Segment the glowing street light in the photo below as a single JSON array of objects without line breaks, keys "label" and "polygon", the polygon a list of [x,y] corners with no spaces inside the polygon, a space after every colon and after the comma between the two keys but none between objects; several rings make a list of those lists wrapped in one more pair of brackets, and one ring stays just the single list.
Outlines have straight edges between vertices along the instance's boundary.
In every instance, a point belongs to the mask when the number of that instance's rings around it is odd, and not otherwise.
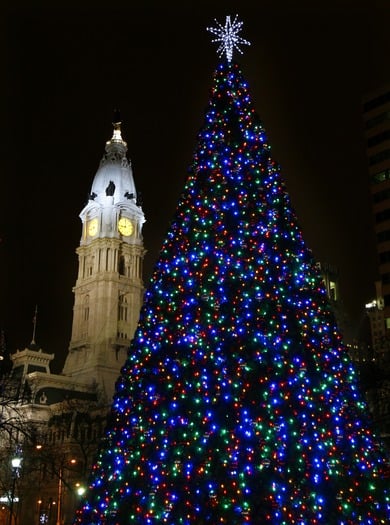
[{"label": "glowing street light", "polygon": [[[22,462],[22,457],[20,448],[18,447],[14,455],[11,460],[12,472],[12,486],[10,504],[9,521],[9,525],[12,525],[13,511],[15,496],[16,481],[19,476]],[[16,518],[15,516],[14,524],[16,524]]]},{"label": "glowing street light", "polygon": [[79,497],[83,496],[86,491],[86,488],[79,483],[76,483],[76,492]]}]

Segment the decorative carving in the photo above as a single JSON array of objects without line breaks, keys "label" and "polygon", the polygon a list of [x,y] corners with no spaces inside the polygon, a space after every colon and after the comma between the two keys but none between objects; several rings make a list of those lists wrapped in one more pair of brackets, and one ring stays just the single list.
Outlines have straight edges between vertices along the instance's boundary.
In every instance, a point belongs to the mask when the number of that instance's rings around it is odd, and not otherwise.
[{"label": "decorative carving", "polygon": [[46,392],[42,392],[41,396],[40,394],[39,403],[42,404],[47,404],[47,401],[48,399],[45,393]]},{"label": "decorative carving", "polygon": [[109,163],[120,163],[121,167],[126,168],[130,168],[131,164],[123,153],[124,152],[114,151],[109,151],[111,152],[105,154],[101,160],[100,163],[100,167],[101,167]]}]

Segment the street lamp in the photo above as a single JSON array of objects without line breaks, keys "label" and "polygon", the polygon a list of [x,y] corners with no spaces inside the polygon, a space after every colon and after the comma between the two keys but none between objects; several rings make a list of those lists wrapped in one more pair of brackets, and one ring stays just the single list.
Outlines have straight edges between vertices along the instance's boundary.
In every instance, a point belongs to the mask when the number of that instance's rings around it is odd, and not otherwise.
[{"label": "street lamp", "polygon": [[58,487],[57,512],[57,514],[56,525],[61,525],[62,502],[63,488],[63,467],[62,464],[59,470]]},{"label": "street lamp", "polygon": [[[64,479],[65,474],[66,464],[64,460],[60,466],[59,470],[58,481],[58,491],[57,508],[57,512],[56,525],[62,525],[62,512],[63,500],[64,486],[66,483]],[[73,465],[77,463],[76,459],[73,458],[69,460],[69,464]]]},{"label": "street lamp", "polygon": [[[12,485],[10,505],[9,520],[9,525],[12,525],[13,511],[14,501],[15,495],[16,481],[19,476],[22,460],[21,452],[19,448],[17,448],[15,454],[11,459],[12,473]],[[16,518],[13,523],[16,525]]]}]

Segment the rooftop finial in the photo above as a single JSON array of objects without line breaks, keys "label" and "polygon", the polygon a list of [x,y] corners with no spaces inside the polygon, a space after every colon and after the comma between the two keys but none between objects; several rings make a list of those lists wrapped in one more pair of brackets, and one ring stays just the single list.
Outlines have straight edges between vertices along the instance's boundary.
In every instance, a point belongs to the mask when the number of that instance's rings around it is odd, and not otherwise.
[{"label": "rooftop finial", "polygon": [[37,306],[36,304],[33,320],[33,329],[31,345],[35,345],[36,326],[37,322]]},{"label": "rooftop finial", "polygon": [[238,21],[238,15],[236,15],[232,23],[229,15],[226,18],[225,24],[223,27],[215,18],[216,27],[207,27],[206,29],[218,37],[211,41],[213,42],[220,42],[217,52],[220,57],[225,53],[228,62],[231,62],[233,54],[233,50],[236,49],[242,54],[242,50],[240,49],[239,44],[250,45],[250,42],[238,36],[238,35],[244,22]]}]

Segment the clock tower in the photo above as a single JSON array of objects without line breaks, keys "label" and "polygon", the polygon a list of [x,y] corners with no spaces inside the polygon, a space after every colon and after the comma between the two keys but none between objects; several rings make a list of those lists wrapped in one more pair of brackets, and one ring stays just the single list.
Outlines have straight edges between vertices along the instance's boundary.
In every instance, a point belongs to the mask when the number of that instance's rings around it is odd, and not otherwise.
[{"label": "clock tower", "polygon": [[138,322],[140,310],[143,300],[142,264],[145,252],[143,245],[142,228],[145,218],[137,196],[131,164],[127,158],[127,145],[121,135],[121,121],[116,113],[113,124],[113,136],[106,144],[105,153],[94,178],[88,202],[80,214],[82,229],[80,245],[77,250],[79,266],[77,279],[74,288],[74,304],[72,333],[69,351],[62,374],[72,377],[77,381],[91,385],[95,384],[105,399],[110,402],[115,389],[115,383],[125,362],[128,348]]}]

